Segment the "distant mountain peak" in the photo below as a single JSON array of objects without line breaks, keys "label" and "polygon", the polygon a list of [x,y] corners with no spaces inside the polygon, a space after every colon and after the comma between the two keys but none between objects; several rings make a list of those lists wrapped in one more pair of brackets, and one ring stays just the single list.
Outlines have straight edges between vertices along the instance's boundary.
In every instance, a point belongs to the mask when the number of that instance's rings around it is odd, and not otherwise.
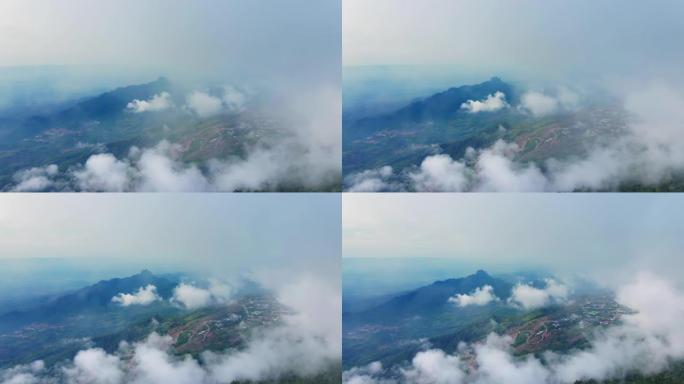
[{"label": "distant mountain peak", "polygon": [[478,269],[473,276],[480,277],[492,277],[487,272],[481,269]]},{"label": "distant mountain peak", "polygon": [[423,315],[439,312],[445,310],[452,311],[454,307],[449,304],[448,299],[456,294],[469,294],[485,285],[491,286],[496,296],[502,299],[509,297],[512,285],[504,280],[493,277],[481,269],[472,274],[467,276],[438,281],[394,297],[360,315],[368,321],[390,321],[399,320],[407,316]]},{"label": "distant mountain peak", "polygon": [[168,78],[162,75],[163,76],[160,76],[154,81],[149,84],[154,84],[167,87],[168,86],[170,85],[170,82]]},{"label": "distant mountain peak", "polygon": [[173,296],[173,291],[177,285],[178,281],[164,277],[155,276],[151,271],[144,269],[139,273],[131,276],[102,280],[92,285],[86,286],[73,292],[66,293],[43,305],[21,312],[17,312],[0,317],[0,325],[3,321],[9,324],[21,325],[40,319],[44,321],[61,321],[66,317],[90,311],[121,310],[120,306],[112,303],[112,298],[121,293],[135,293],[141,288],[150,284],[155,286],[157,294],[166,300]]},{"label": "distant mountain peak", "polygon": [[138,275],[144,277],[151,277],[155,275],[151,272],[151,271],[147,269],[143,269]]},{"label": "distant mountain peak", "polygon": [[416,101],[393,113],[376,119],[370,119],[367,121],[380,121],[382,127],[393,126],[400,126],[409,122],[414,123],[422,121],[447,120],[464,113],[460,106],[464,103],[470,100],[482,100],[498,92],[504,93],[508,101],[513,103],[516,99],[516,95],[513,86],[503,81],[500,77],[494,76],[488,80],[474,85],[463,85],[450,88],[421,100]]}]

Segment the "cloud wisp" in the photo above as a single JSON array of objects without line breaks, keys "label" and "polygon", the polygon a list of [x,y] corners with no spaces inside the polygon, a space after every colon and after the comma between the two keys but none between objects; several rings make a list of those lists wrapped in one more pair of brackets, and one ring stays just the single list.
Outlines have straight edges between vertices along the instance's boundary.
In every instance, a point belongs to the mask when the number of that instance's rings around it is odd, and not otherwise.
[{"label": "cloud wisp", "polygon": [[153,112],[157,112],[166,110],[172,108],[174,105],[171,96],[168,92],[162,92],[147,100],[141,100],[135,99],[127,104],[126,111],[134,113]]},{"label": "cloud wisp", "polygon": [[144,287],[140,287],[136,292],[131,294],[125,293],[120,293],[113,297],[111,301],[125,307],[133,305],[148,305],[156,301],[162,300],[160,296],[157,293],[157,288],[153,285],[149,284]]},{"label": "cloud wisp", "polygon": [[492,285],[486,285],[477,288],[469,294],[458,294],[448,299],[448,302],[453,303],[460,307],[464,307],[472,305],[476,306],[480,306],[488,304],[491,302],[499,300],[494,293]]},{"label": "cloud wisp", "polygon": [[552,303],[562,303],[568,298],[569,290],[567,286],[552,279],[545,279],[545,287],[540,288],[524,283],[518,283],[513,288],[509,299],[509,303],[516,305],[528,310],[544,307]]},{"label": "cloud wisp", "polygon": [[187,283],[183,282],[174,288],[171,302],[188,309],[192,310],[212,305],[224,304],[230,301],[232,294],[232,287],[225,283],[212,279],[207,288],[203,288],[191,283]]},{"label": "cloud wisp", "polygon": [[81,165],[74,166],[60,171],[56,164],[18,172],[14,178],[15,184],[8,189],[14,191],[153,192],[181,192],[274,190],[295,188],[312,189],[325,189],[335,185],[335,176],[340,170],[320,164],[318,150],[302,147],[295,139],[279,143],[274,147],[261,145],[251,149],[246,158],[225,160],[211,159],[201,166],[183,162],[180,157],[183,151],[181,145],[164,140],[153,147],[145,148],[132,147],[127,156],[117,157],[110,153],[93,154]]},{"label": "cloud wisp", "polygon": [[497,111],[501,109],[509,107],[508,103],[506,101],[506,97],[504,93],[500,91],[498,91],[493,94],[488,95],[484,100],[469,100],[462,104],[460,108],[470,113],[491,112]]}]

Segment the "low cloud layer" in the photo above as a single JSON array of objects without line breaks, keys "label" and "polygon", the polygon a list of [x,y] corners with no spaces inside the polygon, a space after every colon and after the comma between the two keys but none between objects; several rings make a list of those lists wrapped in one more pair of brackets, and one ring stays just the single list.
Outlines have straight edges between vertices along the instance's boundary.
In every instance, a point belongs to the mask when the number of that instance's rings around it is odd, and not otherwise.
[{"label": "low cloud layer", "polygon": [[495,295],[492,286],[488,285],[484,285],[484,286],[476,288],[472,293],[468,294],[458,294],[448,299],[448,302],[453,303],[460,307],[463,307],[471,305],[485,305],[493,301],[497,301],[498,299]]},{"label": "low cloud layer", "polygon": [[[294,280],[282,281],[282,279],[262,282],[268,287],[277,288],[277,298],[279,302],[289,308],[292,312],[283,316],[282,324],[255,332],[244,349],[221,352],[206,352],[197,358],[175,355],[172,350],[173,340],[170,336],[153,333],[140,342],[129,343],[123,342],[115,352],[109,353],[97,347],[79,351],[72,360],[48,369],[42,361],[16,367],[0,372],[0,384],[31,384],[121,384],[125,383],[142,384],[168,383],[173,384],[214,384],[246,381],[277,380],[285,376],[308,377],[338,367],[341,357],[341,307],[339,287],[320,276],[304,275]],[[226,286],[214,281],[206,291],[211,298],[226,295]],[[196,299],[201,295],[191,295]]]},{"label": "low cloud layer", "polygon": [[523,165],[514,162],[515,155],[520,150],[517,144],[499,140],[490,147],[480,150],[469,148],[464,159],[456,160],[445,154],[439,154],[426,157],[419,166],[405,171],[400,174],[392,173],[390,168],[383,172],[375,171],[366,171],[348,176],[345,180],[346,190],[355,192],[374,191],[452,192],[473,191],[485,192],[504,191],[519,192],[540,191],[549,190],[548,181],[540,169],[533,164]]},{"label": "low cloud layer", "polygon": [[[616,301],[636,312],[623,315],[622,323],[597,331],[587,348],[566,353],[546,352],[538,358],[533,355],[518,358],[512,354],[512,337],[492,333],[483,341],[469,345],[461,344],[455,354],[450,354],[438,349],[428,349],[420,352],[405,366],[384,368],[378,363],[345,371],[344,383],[367,384],[411,383],[430,384],[490,384],[495,383],[548,384],[570,384],[580,380],[594,380],[621,379],[630,374],[639,373],[648,375],[660,372],[668,368],[671,362],[684,358],[684,332],[679,324],[684,312],[684,295],[670,282],[650,273],[642,273],[629,283],[622,286],[616,290]],[[564,296],[565,290],[558,285],[548,284],[549,295]]]},{"label": "low cloud layer", "polygon": [[486,98],[480,101],[476,100],[469,100],[462,104],[460,108],[465,110],[470,113],[489,112],[493,112],[505,108],[509,106],[506,100],[506,95],[502,92],[498,91],[493,94],[488,95]]},{"label": "low cloud layer", "polygon": [[335,175],[339,175],[339,170],[316,162],[319,155],[293,141],[286,141],[274,147],[258,146],[252,149],[245,159],[222,160],[212,159],[206,162],[202,169],[197,165],[181,161],[182,147],[164,140],[153,147],[143,149],[132,147],[127,156],[118,158],[110,153],[101,153],[90,156],[83,165],[75,166],[62,170],[55,164],[18,172],[14,177],[15,183],[9,190],[16,191],[67,191],[136,192],[188,192],[211,191],[265,190],[285,188],[322,189],[335,184]]},{"label": "low cloud layer", "polygon": [[130,294],[124,293],[120,293],[113,297],[111,301],[125,307],[133,305],[147,305],[162,299],[157,293],[157,288],[151,284],[144,287],[140,287],[135,293]]}]

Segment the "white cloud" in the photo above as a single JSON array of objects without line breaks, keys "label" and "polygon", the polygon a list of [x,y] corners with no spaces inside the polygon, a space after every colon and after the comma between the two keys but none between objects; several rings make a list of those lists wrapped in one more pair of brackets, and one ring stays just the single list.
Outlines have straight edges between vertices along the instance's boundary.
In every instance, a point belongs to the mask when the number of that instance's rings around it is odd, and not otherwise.
[{"label": "white cloud", "polygon": [[121,161],[111,154],[107,153],[96,154],[89,157],[82,169],[73,170],[73,176],[79,189],[83,191],[97,191],[120,192],[130,189],[130,164],[124,161]]},{"label": "white cloud", "polygon": [[207,288],[202,288],[190,283],[182,283],[175,287],[173,291],[173,295],[171,301],[183,306],[188,309],[195,309],[211,305],[222,304],[229,302],[232,296],[232,287],[225,283],[215,279],[210,279],[209,284]]},{"label": "white cloud", "polygon": [[497,91],[496,93],[488,95],[483,101],[468,100],[459,107],[471,113],[488,112],[493,112],[508,107],[508,103],[506,101],[504,92]]},{"label": "white cloud", "polygon": [[65,172],[59,173],[56,166],[19,171],[14,178],[16,184],[10,188],[17,191],[42,191],[46,189],[88,191],[123,192],[131,191],[142,192],[180,192],[257,190],[270,191],[282,188],[329,188],[337,184],[339,172],[330,167],[322,165],[316,155],[290,141],[274,147],[259,146],[252,148],[244,159],[234,158],[223,160],[211,159],[205,163],[204,172],[199,166],[181,161],[183,149],[180,145],[163,140],[153,147],[140,149],[132,146],[128,156],[118,159],[110,153],[93,154],[84,164],[72,167]]},{"label": "white cloud", "polygon": [[648,185],[654,185],[682,172],[684,168],[684,112],[684,96],[680,90],[676,90],[671,87],[658,84],[652,84],[624,95],[626,109],[635,117],[628,127],[628,132],[605,145],[592,149],[586,157],[577,161],[551,162],[552,178],[558,190],[573,190],[581,188],[598,189],[614,189],[622,182],[638,182]]},{"label": "white cloud", "polygon": [[45,363],[41,360],[36,360],[30,364],[20,365],[4,370],[0,370],[0,384],[41,384],[46,383],[40,379],[39,375],[45,372]]},{"label": "white cloud", "polygon": [[205,353],[203,357],[206,362],[209,376],[213,382],[253,381],[276,379],[285,374],[313,375],[331,365],[339,362],[341,355],[341,300],[338,287],[334,283],[316,276],[308,275],[301,276],[295,281],[289,281],[282,284],[279,280],[280,276],[266,274],[258,278],[268,288],[274,288],[278,295],[278,301],[295,312],[285,316],[283,325],[265,331],[253,339],[246,348],[236,353],[219,355],[212,353]]},{"label": "white cloud", "polygon": [[213,176],[213,182],[217,189],[230,191],[243,190],[249,191],[254,190],[269,190],[275,188],[283,169],[288,166],[280,161],[284,159],[281,157],[282,153],[273,149],[255,148],[244,161],[231,162],[215,161],[210,162],[210,172]]},{"label": "white cloud", "polygon": [[135,99],[127,104],[126,110],[134,113],[151,112],[156,112],[165,110],[173,107],[173,102],[169,93],[167,92],[162,92],[147,100],[141,100]]},{"label": "white cloud", "polygon": [[520,164],[514,161],[516,155],[520,150],[516,143],[508,143],[500,139],[490,147],[479,150],[468,147],[463,158],[457,161],[445,153],[425,157],[418,168],[410,169],[399,175],[392,173],[392,168],[387,166],[374,170],[368,170],[345,176],[345,190],[354,192],[375,191],[392,191],[413,190],[419,192],[455,192],[468,191],[497,192],[516,192],[545,191],[552,188],[551,182],[535,164]]},{"label": "white cloud", "polygon": [[547,95],[543,93],[534,91],[529,91],[522,95],[521,100],[521,107],[537,116],[545,116],[557,112],[560,106],[558,100],[552,96]]},{"label": "white cloud", "polygon": [[485,305],[489,303],[498,299],[494,294],[493,287],[489,285],[485,285],[477,288],[469,294],[457,294],[454,296],[449,298],[447,302],[453,303],[460,307],[463,307],[471,305]]},{"label": "white cloud", "polygon": [[54,178],[58,173],[58,166],[54,164],[51,164],[44,167],[36,167],[20,171],[14,175],[15,185],[12,189],[12,191],[19,192],[29,192],[46,190],[54,185]]},{"label": "white cloud", "polygon": [[462,191],[466,188],[467,184],[466,167],[464,163],[453,160],[449,155],[441,154],[425,157],[418,170],[408,174],[415,190],[423,192],[444,192],[451,191],[455,192]]},{"label": "white cloud", "polygon": [[124,293],[120,293],[113,297],[111,301],[120,304],[121,306],[140,305],[147,305],[162,299],[157,293],[156,287],[150,284],[144,287],[140,287],[135,293],[131,294]]},{"label": "white cloud", "polygon": [[353,367],[350,369],[343,372],[342,381],[345,384],[391,384],[395,381],[388,379],[384,379],[380,376],[384,373],[381,362],[376,361],[362,367]]},{"label": "white cloud", "polygon": [[566,109],[573,109],[577,107],[580,103],[580,95],[572,89],[566,86],[561,86],[557,88],[556,97],[561,106]]},{"label": "white cloud", "polygon": [[617,302],[634,310],[636,313],[623,316],[623,324],[611,328],[599,335],[588,349],[566,356],[556,356],[557,360],[553,362],[552,368],[562,382],[573,382],[578,380],[620,378],[630,372],[637,371],[647,374],[652,374],[667,368],[671,361],[684,358],[684,331],[681,327],[680,320],[684,314],[684,300],[682,294],[669,282],[649,273],[642,272],[629,284],[624,285],[617,290]]},{"label": "white cloud", "polygon": [[518,284],[513,288],[510,300],[511,302],[519,305],[526,309],[533,309],[545,306],[550,302],[550,295],[544,289],[540,289],[526,284]]},{"label": "white cloud", "polygon": [[392,190],[393,188],[390,178],[393,176],[393,168],[390,166],[385,166],[372,170],[367,170],[350,175],[345,178],[345,184],[350,185],[345,191],[352,192],[378,192]]},{"label": "white cloud", "polygon": [[[497,140],[492,146],[479,151],[471,148],[467,149],[465,158],[457,161],[445,154],[439,154],[426,157],[417,169],[409,170],[403,175],[405,180],[404,185],[399,182],[389,182],[389,176],[384,176],[383,169],[375,170],[368,170],[347,176],[345,183],[348,191],[368,191],[372,190],[395,191],[409,189],[421,192],[499,191],[514,192],[537,191],[547,190],[549,182],[540,169],[533,164],[524,165],[518,164],[513,160],[520,148],[514,143],[507,143],[502,140]],[[388,172],[384,174],[393,175]]]},{"label": "white cloud", "polygon": [[199,91],[194,91],[186,97],[186,106],[200,117],[204,118],[216,115],[222,112],[223,108],[222,100],[220,98],[212,96],[205,92]]},{"label": "white cloud", "polygon": [[224,303],[228,302],[232,299],[233,295],[233,287],[229,284],[220,280],[212,278],[213,279],[209,279],[209,285],[208,289],[214,301],[220,303]]},{"label": "white cloud", "polygon": [[408,382],[419,384],[457,384],[464,383],[466,376],[463,370],[462,362],[458,356],[447,355],[443,351],[436,349],[433,349],[417,353],[413,360],[410,368],[402,372]]},{"label": "white cloud", "polygon": [[476,378],[473,382],[485,384],[494,383],[526,384],[547,383],[550,377],[548,370],[544,367],[540,361],[532,356],[528,356],[521,359],[514,356],[510,350],[510,346],[513,340],[510,336],[500,336],[492,333],[486,339],[484,343],[475,345],[474,350],[478,366]]},{"label": "white cloud", "polygon": [[124,375],[120,358],[117,356],[108,354],[104,350],[97,348],[79,351],[73,359],[73,366],[64,368],[64,372],[69,383],[76,384],[118,384],[122,382]]},{"label": "white cloud", "polygon": [[182,305],[183,306],[188,309],[195,309],[207,306],[212,304],[212,297],[211,292],[207,289],[197,287],[191,284],[181,283],[174,289],[173,294],[172,301]]},{"label": "white cloud", "polygon": [[227,85],[223,87],[224,93],[222,99],[223,102],[228,111],[233,112],[241,112],[245,110],[245,106],[249,99],[249,94],[231,85]]},{"label": "white cloud", "polygon": [[533,164],[525,165],[517,164],[512,160],[520,148],[514,143],[507,143],[500,139],[496,141],[493,146],[484,150],[480,151],[475,166],[478,181],[473,189],[481,191],[496,191],[519,192],[542,191],[546,189],[547,180],[540,170]]},{"label": "white cloud", "polygon": [[182,192],[203,191],[211,189],[207,179],[198,168],[193,165],[186,165],[177,160],[182,150],[180,145],[163,140],[154,147],[140,150],[136,147],[131,148],[129,156],[120,160],[113,155],[108,153],[92,155],[82,167],[76,167],[70,170],[67,176],[72,179],[75,188],[82,191],[96,191],[115,192],[130,191],[153,192],[161,191],[168,192]]},{"label": "white cloud", "polygon": [[139,183],[136,190],[146,192],[156,192],[160,191],[169,192],[182,192],[205,191],[209,189],[209,182],[199,169],[193,165],[186,165],[177,160],[177,158],[181,152],[181,147],[177,144],[172,144],[167,141],[162,141],[153,148],[143,150],[135,165],[134,173],[139,175]]},{"label": "white cloud", "polygon": [[513,304],[518,305],[528,310],[542,307],[554,302],[562,302],[567,299],[569,292],[568,287],[551,279],[545,279],[545,288],[537,288],[528,284],[520,283],[516,284],[512,290],[509,300]]},{"label": "white cloud", "polygon": [[134,367],[129,374],[132,378],[131,383],[136,384],[169,383],[167,384],[185,384],[202,383],[206,382],[206,375],[204,371],[196,360],[187,355],[183,358],[175,357],[169,350],[173,343],[173,339],[169,336],[161,336],[153,332],[145,342],[136,344],[133,353],[133,363]]}]

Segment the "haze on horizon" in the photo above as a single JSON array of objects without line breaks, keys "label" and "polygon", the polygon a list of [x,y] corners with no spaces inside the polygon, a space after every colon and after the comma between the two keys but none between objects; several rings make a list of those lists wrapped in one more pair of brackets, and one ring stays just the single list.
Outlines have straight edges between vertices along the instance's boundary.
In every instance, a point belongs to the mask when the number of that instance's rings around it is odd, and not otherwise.
[{"label": "haze on horizon", "polygon": [[600,280],[609,285],[616,284],[643,270],[661,274],[684,286],[684,281],[677,272],[681,264],[680,251],[684,246],[680,234],[684,227],[681,219],[684,208],[676,195],[636,194],[584,194],[578,195],[536,194],[394,194],[377,196],[373,194],[344,194],[343,199],[343,258],[373,258],[374,265],[381,265],[383,258],[406,259],[419,264],[421,258],[440,258],[476,268],[490,269],[498,273],[512,273],[530,269],[543,269],[562,276],[579,275]]},{"label": "haze on horizon", "polygon": [[678,21],[684,13],[684,5],[674,0],[663,0],[656,3],[626,3],[615,0],[596,2],[576,2],[524,0],[510,2],[429,0],[419,4],[406,0],[381,0],[370,3],[362,0],[351,0],[343,2],[343,65],[348,66],[451,66],[463,73],[480,73],[489,76],[511,74],[518,79],[537,81],[562,81],[631,78],[647,79],[651,77],[683,80],[678,65],[684,61],[684,53],[679,49],[677,36],[684,36],[684,26]]},{"label": "haze on horizon", "polygon": [[312,1],[298,0],[274,4],[263,1],[234,0],[227,2],[181,0],[170,3],[158,0],[140,2],[127,0],[104,4],[81,0],[58,3],[42,0],[11,0],[0,3],[0,48],[3,52],[0,67],[17,67],[63,66],[119,68],[131,71],[152,70],[158,75],[164,75],[204,79],[214,77],[248,78],[253,81],[335,81],[340,58],[339,39],[339,4],[335,1]]},{"label": "haze on horizon", "polygon": [[286,270],[292,273],[318,273],[335,277],[339,274],[340,204],[333,194],[300,195],[296,194],[242,194],[236,195],[214,194],[37,194],[7,194],[0,202],[0,263],[42,260],[49,265],[60,264],[78,269],[80,263],[86,271],[102,269],[127,270],[134,273],[146,268],[163,272],[181,272],[224,275],[253,270]]}]

